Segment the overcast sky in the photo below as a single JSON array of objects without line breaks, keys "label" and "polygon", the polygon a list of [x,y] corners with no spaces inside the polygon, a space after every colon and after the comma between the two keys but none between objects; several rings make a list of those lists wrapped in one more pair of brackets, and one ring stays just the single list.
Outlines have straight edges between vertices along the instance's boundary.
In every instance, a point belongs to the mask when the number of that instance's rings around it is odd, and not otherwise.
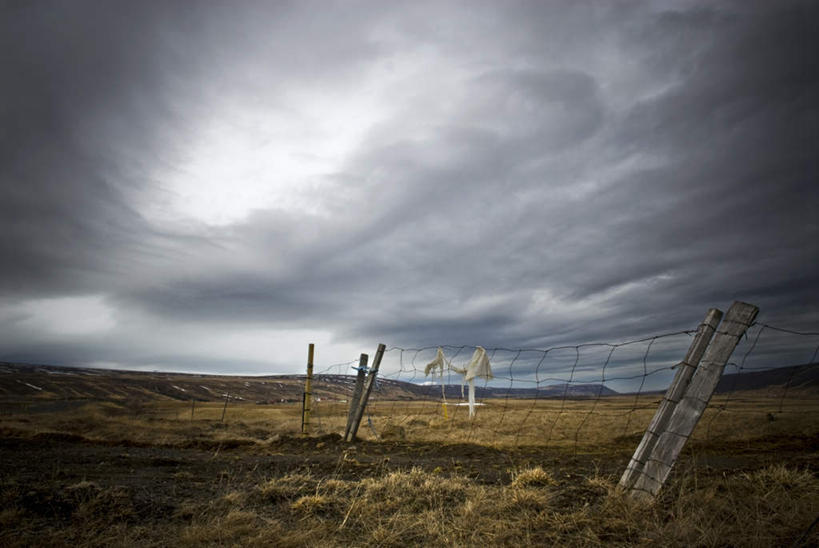
[{"label": "overcast sky", "polygon": [[[383,2],[125,2],[2,2],[0,27],[0,360],[147,369],[260,374],[303,371],[307,342],[316,342],[316,367],[353,359],[383,342],[389,346],[479,345],[514,349],[628,339],[697,327],[709,307],[727,308],[737,298],[760,306],[759,321],[799,330],[819,331],[819,92],[817,2],[574,2]],[[799,338],[788,344],[802,353],[786,359],[805,362],[818,342]]]}]

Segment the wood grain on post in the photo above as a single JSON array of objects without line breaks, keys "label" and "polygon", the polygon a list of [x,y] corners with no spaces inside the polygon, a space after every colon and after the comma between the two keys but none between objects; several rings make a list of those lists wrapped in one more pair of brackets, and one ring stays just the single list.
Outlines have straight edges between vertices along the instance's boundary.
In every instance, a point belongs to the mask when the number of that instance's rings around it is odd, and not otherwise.
[{"label": "wood grain on post", "polygon": [[732,304],[707,350],[699,367],[695,372],[684,395],[675,408],[666,428],[646,461],[642,472],[635,482],[630,493],[633,498],[650,499],[658,493],[669,474],[686,441],[693,431],[707,406],[723,372],[725,365],[736,347],[740,339],[753,322],[758,312],[757,306],[737,301]]},{"label": "wood grain on post", "polygon": [[682,362],[678,364],[676,374],[634,454],[619,483],[621,487],[628,489],[633,485],[643,468],[647,459],[653,450],[660,435],[664,432],[676,406],[685,392],[697,366],[700,362],[723,314],[720,310],[712,308],[708,311],[703,322],[698,328],[695,336]]},{"label": "wood grain on post", "polygon": [[385,345],[379,343],[372,367],[369,371],[366,378],[360,399],[354,413],[349,431],[345,437],[345,441],[349,442],[355,439],[371,392],[373,387],[378,370],[385,351]]},{"label": "wood grain on post", "polygon": [[355,411],[357,409],[363,388],[366,374],[366,369],[368,361],[368,355],[363,353],[360,356],[359,364],[353,393],[350,402],[346,427],[345,429],[344,438],[346,439],[349,433],[352,423]]}]

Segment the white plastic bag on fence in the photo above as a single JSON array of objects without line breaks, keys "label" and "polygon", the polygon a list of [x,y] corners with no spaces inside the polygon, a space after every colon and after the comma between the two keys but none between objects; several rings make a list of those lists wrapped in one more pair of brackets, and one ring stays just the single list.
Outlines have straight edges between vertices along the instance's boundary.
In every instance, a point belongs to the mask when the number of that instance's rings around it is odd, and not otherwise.
[{"label": "white plastic bag on fence", "polygon": [[478,377],[484,378],[488,380],[493,378],[493,376],[489,360],[485,350],[483,347],[478,346],[473,354],[472,358],[468,365],[464,368],[460,368],[452,367],[453,370],[463,375],[463,380],[468,383],[469,391],[469,417],[473,418],[475,414],[475,394],[474,379]]},{"label": "white plastic bag on fence", "polygon": [[447,363],[443,351],[440,346],[437,350],[437,354],[435,359],[428,363],[425,367],[425,376],[427,376],[432,372],[434,376],[434,374],[436,369],[440,369],[442,377],[446,365]]},{"label": "white plastic bag on fence", "polygon": [[441,347],[438,347],[436,358],[426,365],[425,370],[425,376],[432,374],[434,379],[435,371],[440,369],[440,373],[442,396],[442,403],[444,406],[444,411],[446,414],[446,400],[444,378],[444,371],[448,364]]},{"label": "white plastic bag on fence", "polygon": [[463,375],[464,380],[468,382],[473,380],[477,377],[488,379],[492,379],[493,375],[488,357],[483,347],[478,346],[475,351],[468,365],[464,368],[460,368],[452,367],[453,370]]}]

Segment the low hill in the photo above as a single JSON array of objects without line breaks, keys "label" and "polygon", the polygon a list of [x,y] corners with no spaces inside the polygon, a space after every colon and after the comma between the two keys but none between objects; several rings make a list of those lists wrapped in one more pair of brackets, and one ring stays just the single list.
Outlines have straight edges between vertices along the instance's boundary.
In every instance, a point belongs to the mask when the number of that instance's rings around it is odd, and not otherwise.
[{"label": "low hill", "polygon": [[716,393],[725,393],[735,391],[784,389],[786,386],[789,391],[819,393],[819,362],[759,371],[751,370],[744,370],[737,373],[724,374],[717,385]]},{"label": "low hill", "polygon": [[[249,376],[236,376],[112,370],[24,364],[0,362],[0,399],[11,400],[25,398],[41,400],[147,400],[216,401],[229,397],[234,400],[258,403],[301,402],[305,375]],[[819,392],[819,363],[760,371],[747,371],[724,375],[717,388],[718,394],[732,391],[761,390],[780,392],[786,387],[794,391]],[[503,398],[564,398],[579,399],[618,395],[615,391],[598,384],[556,384],[537,388],[519,388],[476,386],[476,397],[480,399]],[[372,395],[374,399],[414,401],[430,399],[437,400],[441,398],[441,385],[418,384],[379,377]],[[316,375],[313,384],[314,396],[323,400],[346,401],[352,392],[356,377],[349,375]],[[448,401],[462,398],[462,385],[448,384],[444,389]]]},{"label": "low hill", "polygon": [[[0,399],[34,398],[40,400],[150,400],[157,399],[211,401],[221,400],[227,397],[240,401],[262,403],[301,402],[305,375],[249,376],[236,376],[112,370],[0,362]],[[476,397],[480,399],[495,398],[583,398],[612,395],[616,392],[598,384],[560,384],[538,388],[517,388],[482,386],[476,386]],[[403,400],[440,399],[441,385],[424,385],[378,377],[372,396],[376,399]],[[355,381],[355,375],[315,375],[312,389],[315,397],[326,400],[346,401],[352,392]],[[445,385],[446,398],[452,400],[461,399],[462,385]]]}]

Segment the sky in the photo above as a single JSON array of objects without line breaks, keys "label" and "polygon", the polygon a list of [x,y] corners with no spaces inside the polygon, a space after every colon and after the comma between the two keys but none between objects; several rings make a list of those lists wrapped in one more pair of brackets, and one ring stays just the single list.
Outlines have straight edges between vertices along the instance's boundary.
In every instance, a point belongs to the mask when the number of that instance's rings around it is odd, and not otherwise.
[{"label": "sky", "polygon": [[[378,343],[404,348],[471,345],[515,349],[625,341],[696,328],[711,306],[726,310],[735,299],[760,306],[759,322],[804,332],[819,332],[819,54],[819,6],[815,2],[399,1],[146,2],[140,1],[2,1],[0,20],[0,361],[134,369],[249,374],[303,372],[309,342],[316,343],[316,369],[373,354]],[[772,338],[760,358],[768,366],[807,362],[819,341],[816,337]],[[646,342],[633,347],[632,367],[643,368]],[[650,354],[658,365],[683,358],[677,347],[669,354]],[[391,351],[393,373],[403,357]]]}]

